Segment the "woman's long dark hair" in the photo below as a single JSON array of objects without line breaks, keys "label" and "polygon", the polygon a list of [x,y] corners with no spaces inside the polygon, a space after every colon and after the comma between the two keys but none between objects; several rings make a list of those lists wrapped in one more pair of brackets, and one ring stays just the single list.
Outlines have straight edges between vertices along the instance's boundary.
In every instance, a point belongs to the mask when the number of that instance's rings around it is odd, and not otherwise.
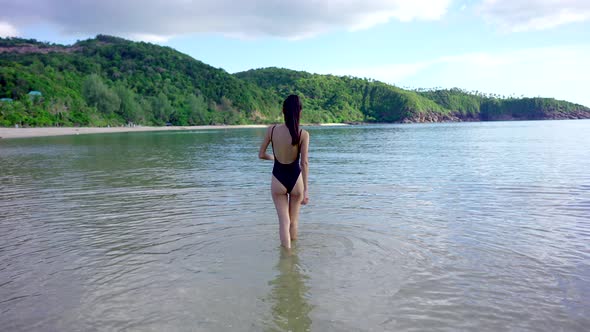
[{"label": "woman's long dark hair", "polygon": [[299,130],[300,114],[302,109],[302,105],[300,99],[297,95],[289,95],[283,103],[283,111],[285,124],[289,130],[292,138],[292,145],[297,145],[299,142]]}]

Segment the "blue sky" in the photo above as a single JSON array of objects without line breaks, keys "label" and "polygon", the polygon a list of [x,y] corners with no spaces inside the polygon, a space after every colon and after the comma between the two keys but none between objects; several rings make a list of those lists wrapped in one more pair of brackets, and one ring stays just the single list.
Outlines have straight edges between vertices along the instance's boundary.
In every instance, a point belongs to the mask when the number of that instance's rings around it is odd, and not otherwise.
[{"label": "blue sky", "polygon": [[349,75],[376,79],[399,86],[416,88],[455,87],[505,95],[554,97],[590,106],[590,0],[480,0],[476,1],[428,0],[403,1],[399,0],[300,0],[296,2],[276,0],[169,0],[165,2],[153,0],[112,0],[94,1],[54,0],[0,0],[0,35],[29,37],[52,42],[69,43],[103,33],[170,46],[197,59],[231,73],[256,68],[274,66],[325,74]]}]

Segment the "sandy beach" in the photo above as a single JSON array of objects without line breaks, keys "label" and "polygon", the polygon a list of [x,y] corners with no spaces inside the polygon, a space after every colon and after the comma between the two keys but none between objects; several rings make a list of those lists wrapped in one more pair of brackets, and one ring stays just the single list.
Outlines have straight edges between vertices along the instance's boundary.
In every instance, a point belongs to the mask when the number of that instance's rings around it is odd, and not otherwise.
[{"label": "sandy beach", "polygon": [[[137,132],[156,131],[199,130],[226,129],[253,128],[263,128],[268,125],[206,125],[204,126],[170,126],[154,127],[148,126],[126,127],[47,127],[25,128],[6,128],[0,127],[0,139],[55,136],[75,135],[86,134],[111,133]],[[338,126],[347,124],[319,124],[322,126]]]},{"label": "sandy beach", "polygon": [[140,132],[153,131],[187,130],[231,129],[238,128],[261,128],[266,126],[264,125],[234,125],[230,126],[218,125],[212,125],[208,126],[170,126],[154,127],[148,126],[126,127],[48,127],[26,128],[0,128],[0,138],[4,139],[15,138],[35,137],[54,136],[89,134],[108,133]]}]

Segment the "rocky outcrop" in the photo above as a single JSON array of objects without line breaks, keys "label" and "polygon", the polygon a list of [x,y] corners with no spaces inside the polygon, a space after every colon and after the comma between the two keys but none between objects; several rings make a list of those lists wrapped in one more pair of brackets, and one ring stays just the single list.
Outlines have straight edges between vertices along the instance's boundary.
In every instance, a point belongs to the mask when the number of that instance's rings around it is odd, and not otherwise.
[{"label": "rocky outcrop", "polygon": [[23,44],[16,46],[6,46],[0,47],[0,53],[15,53],[19,54],[38,53],[44,54],[51,53],[69,53],[79,51],[83,48],[75,46],[72,47],[54,46],[41,46],[29,44]]},{"label": "rocky outcrop", "polygon": [[431,112],[419,113],[405,118],[399,122],[406,123],[424,123],[447,122],[465,122],[488,121],[506,121],[529,120],[557,120],[580,119],[590,119],[590,109],[580,105],[580,109],[570,110],[541,110],[533,116],[518,117],[511,114],[502,114],[492,117],[484,118],[479,116],[465,115],[458,113],[443,114]]},{"label": "rocky outcrop", "polygon": [[443,114],[431,112],[422,113],[416,114],[412,116],[404,118],[401,122],[404,123],[423,123],[444,122],[459,122],[463,121],[461,118],[454,114]]}]

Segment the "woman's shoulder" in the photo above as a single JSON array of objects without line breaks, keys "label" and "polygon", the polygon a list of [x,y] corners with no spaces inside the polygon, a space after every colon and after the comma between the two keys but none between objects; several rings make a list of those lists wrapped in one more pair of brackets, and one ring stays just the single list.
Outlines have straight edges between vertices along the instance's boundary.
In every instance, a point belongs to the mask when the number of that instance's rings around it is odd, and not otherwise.
[{"label": "woman's shoulder", "polygon": [[309,141],[309,132],[304,129],[301,129],[300,133],[299,142],[300,145],[304,143]]}]

